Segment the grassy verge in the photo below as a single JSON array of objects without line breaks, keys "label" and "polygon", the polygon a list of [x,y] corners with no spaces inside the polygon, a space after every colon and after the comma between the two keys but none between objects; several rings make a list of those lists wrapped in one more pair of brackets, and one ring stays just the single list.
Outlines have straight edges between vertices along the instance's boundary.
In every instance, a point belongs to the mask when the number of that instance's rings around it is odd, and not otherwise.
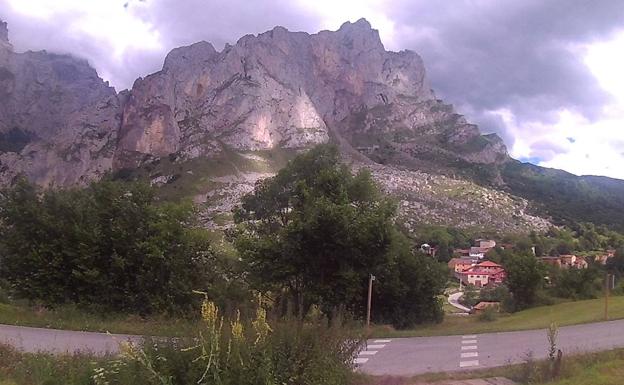
[{"label": "grassy verge", "polygon": [[[403,337],[449,335],[468,334],[537,329],[546,328],[552,321],[561,326],[603,321],[604,309],[604,299],[589,300],[563,303],[550,306],[538,307],[507,315],[500,315],[496,320],[488,322],[479,321],[476,316],[459,317],[455,316],[447,316],[442,324],[426,325],[412,330],[395,330],[389,327],[379,326],[373,329],[373,337]],[[609,312],[611,320],[624,318],[624,296],[610,297]]]},{"label": "grassy verge", "polygon": [[0,324],[58,329],[115,333],[122,334],[150,335],[155,336],[178,336],[189,335],[195,330],[196,322],[188,320],[160,318],[143,319],[137,316],[119,315],[109,315],[105,317],[98,315],[86,313],[70,306],[59,308],[54,310],[38,309],[7,304],[0,304]]}]

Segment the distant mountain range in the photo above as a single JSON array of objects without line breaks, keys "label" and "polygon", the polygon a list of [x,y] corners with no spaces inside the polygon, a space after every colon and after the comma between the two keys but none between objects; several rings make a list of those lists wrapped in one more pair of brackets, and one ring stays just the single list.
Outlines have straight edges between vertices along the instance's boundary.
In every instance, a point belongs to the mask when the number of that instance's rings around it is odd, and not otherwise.
[{"label": "distant mountain range", "polygon": [[422,59],[412,51],[386,52],[377,33],[364,18],[354,23],[344,23],[339,30],[309,34],[278,27],[257,36],[248,35],[219,52],[210,43],[202,42],[172,50],[166,57],[161,71],[136,80],[132,89],[116,93],[84,59],[44,52],[16,53],[9,42],[6,23],[0,23],[0,185],[10,185],[20,174],[45,187],[82,185],[111,173],[115,178],[143,178],[157,186],[163,199],[191,198],[201,209],[203,221],[210,226],[224,226],[232,219],[228,211],[259,178],[270,176],[300,151],[320,143],[335,142],[353,168],[369,168],[382,187],[397,198],[408,230],[420,222],[499,231],[543,230],[553,224],[589,221],[624,230],[624,181],[599,177],[582,177],[519,162],[509,157],[503,141],[495,134],[483,135],[451,106],[438,99],[428,84]]}]

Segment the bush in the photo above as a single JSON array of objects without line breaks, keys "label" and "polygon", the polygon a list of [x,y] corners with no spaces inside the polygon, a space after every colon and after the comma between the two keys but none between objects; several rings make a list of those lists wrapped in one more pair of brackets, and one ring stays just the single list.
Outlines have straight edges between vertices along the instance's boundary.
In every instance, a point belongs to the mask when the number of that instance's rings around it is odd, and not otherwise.
[{"label": "bush", "polygon": [[481,321],[486,322],[490,322],[495,321],[498,317],[498,310],[494,307],[487,307],[478,314],[478,320]]},{"label": "bush", "polygon": [[205,289],[209,265],[214,265],[213,257],[208,248],[206,233],[188,227],[192,212],[191,204],[156,204],[153,188],[143,184],[103,181],[91,184],[88,189],[49,190],[42,192],[22,179],[16,186],[0,195],[0,252],[2,259],[0,266],[0,277],[8,283],[11,294],[49,306],[70,303],[86,306],[103,312],[116,311],[146,314],[160,312],[183,313],[194,305],[193,289]]},{"label": "bush", "polygon": [[297,320],[287,320],[268,322],[265,309],[258,307],[255,318],[244,322],[239,315],[228,320],[219,315],[219,310],[212,302],[204,301],[202,308],[203,325],[197,332],[197,338],[185,340],[176,339],[147,341],[141,346],[123,344],[122,349],[122,358],[98,369],[95,379],[96,384],[122,384],[119,379],[123,377],[141,379],[141,384],[169,385],[201,383],[206,384],[250,385],[263,384],[308,385],[342,385],[348,383],[353,374],[353,361],[360,349],[362,339],[342,326],[337,318],[331,325],[320,319],[314,322],[302,323]]}]

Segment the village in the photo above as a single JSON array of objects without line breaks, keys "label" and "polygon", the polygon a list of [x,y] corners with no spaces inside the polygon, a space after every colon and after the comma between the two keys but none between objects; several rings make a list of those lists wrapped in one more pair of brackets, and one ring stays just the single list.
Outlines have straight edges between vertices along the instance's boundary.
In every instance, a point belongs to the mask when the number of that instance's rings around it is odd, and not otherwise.
[{"label": "village", "polygon": [[[452,305],[472,313],[478,313],[489,307],[494,307],[497,311],[501,308],[499,301],[479,301],[473,306],[468,307],[461,305],[461,301],[457,301],[465,287],[478,292],[482,289],[493,289],[506,283],[507,273],[503,265],[490,260],[487,255],[495,249],[514,251],[514,245],[509,243],[498,244],[494,239],[476,239],[472,247],[464,249],[457,248],[453,250],[453,256],[447,263],[452,282],[457,282],[460,290],[448,300]],[[587,269],[591,263],[605,266],[608,260],[614,257],[616,251],[612,249],[606,250],[592,256],[583,256],[572,254],[564,254],[556,256],[536,256],[534,246],[531,250],[536,259],[547,267],[558,269]],[[421,247],[422,252],[436,258],[437,248],[424,243]],[[549,277],[545,274],[544,281],[549,283]]]}]

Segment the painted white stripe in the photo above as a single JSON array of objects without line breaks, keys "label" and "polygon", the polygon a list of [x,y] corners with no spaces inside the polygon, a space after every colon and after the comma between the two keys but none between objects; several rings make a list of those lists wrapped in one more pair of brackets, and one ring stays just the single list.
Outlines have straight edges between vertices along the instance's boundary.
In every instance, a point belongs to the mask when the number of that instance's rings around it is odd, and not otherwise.
[{"label": "painted white stripe", "polygon": [[479,361],[477,360],[473,360],[475,361],[460,361],[460,365],[459,363],[460,368],[466,367],[479,366]]},{"label": "painted white stripe", "polygon": [[474,339],[478,337],[475,335],[465,335],[461,337],[464,339]]},{"label": "painted white stripe", "polygon": [[463,339],[462,344],[476,344],[477,342],[477,340],[475,339],[471,340],[464,340]]},{"label": "painted white stripe", "polygon": [[477,346],[476,345],[472,345],[470,346],[463,346],[462,345],[461,350],[477,350]]},{"label": "painted white stripe", "polygon": [[461,358],[465,358],[478,357],[478,352],[469,352],[465,353],[461,353]]},{"label": "painted white stripe", "polygon": [[362,351],[358,354],[363,355],[374,355],[379,351]]},{"label": "painted white stripe", "polygon": [[381,349],[385,347],[385,344],[372,344],[365,347],[368,349]]},{"label": "painted white stripe", "polygon": [[362,364],[366,363],[369,359],[367,358],[357,358],[354,360],[355,364]]},{"label": "painted white stripe", "polygon": [[377,343],[388,343],[392,341],[389,339],[377,339],[379,340],[375,340],[372,342]]}]

